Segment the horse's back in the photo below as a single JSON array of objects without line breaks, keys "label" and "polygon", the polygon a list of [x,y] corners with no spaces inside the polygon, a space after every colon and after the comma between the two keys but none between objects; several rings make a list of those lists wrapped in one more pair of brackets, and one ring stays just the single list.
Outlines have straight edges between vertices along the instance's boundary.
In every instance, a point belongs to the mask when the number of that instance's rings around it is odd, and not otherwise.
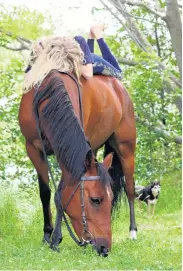
[{"label": "horse's back", "polygon": [[89,101],[94,103],[95,107],[100,104],[100,108],[103,109],[105,108],[106,112],[109,111],[106,109],[110,107],[110,111],[111,111],[111,107],[115,108],[115,110],[119,111],[122,116],[125,112],[125,111],[129,109],[129,107],[133,108],[133,106],[130,95],[121,82],[117,79],[113,77],[96,75],[92,78],[88,80],[82,80],[82,86],[83,104],[84,108],[87,103],[88,99]]}]

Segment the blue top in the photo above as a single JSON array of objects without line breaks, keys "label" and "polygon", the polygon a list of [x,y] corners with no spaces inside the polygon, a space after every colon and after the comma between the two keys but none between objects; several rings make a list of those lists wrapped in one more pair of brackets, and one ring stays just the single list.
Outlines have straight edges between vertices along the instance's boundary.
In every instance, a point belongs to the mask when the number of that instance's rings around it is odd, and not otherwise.
[{"label": "blue top", "polygon": [[79,43],[80,47],[84,54],[84,62],[83,64],[85,65],[91,63],[91,64],[94,63],[93,58],[87,43],[86,43],[85,39],[81,36],[75,36],[74,39]]}]

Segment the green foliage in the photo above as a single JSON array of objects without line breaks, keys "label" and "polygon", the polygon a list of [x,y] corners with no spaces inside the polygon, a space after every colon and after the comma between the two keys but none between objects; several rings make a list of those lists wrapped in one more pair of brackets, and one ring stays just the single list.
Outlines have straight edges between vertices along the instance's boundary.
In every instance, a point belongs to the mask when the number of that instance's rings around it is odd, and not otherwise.
[{"label": "green foliage", "polygon": [[112,36],[108,40],[108,45],[112,48],[115,55],[119,55],[119,50],[124,52],[122,53],[126,59],[126,52],[129,59],[133,54],[133,60],[139,64],[134,67],[122,67],[123,71],[123,83],[131,94],[135,109],[135,113],[141,120],[146,122],[147,125],[137,122],[137,138],[136,161],[136,168],[135,179],[137,183],[149,183],[155,179],[161,179],[163,175],[176,169],[181,168],[181,148],[175,143],[170,141],[170,139],[156,133],[153,128],[158,127],[164,130],[173,136],[174,134],[181,135],[181,117],[174,103],[174,102],[181,94],[181,90],[177,88],[174,93],[168,94],[164,91],[168,87],[165,82],[168,77],[168,73],[174,69],[172,68],[168,71],[160,71],[157,63],[161,60],[158,56],[140,51],[133,42],[127,47],[125,46],[126,40],[122,44],[119,32],[114,43]]},{"label": "green foliage", "polygon": [[[161,179],[164,174],[173,170],[181,167],[180,147],[173,143],[169,142],[165,138],[157,136],[153,129],[153,126],[159,126],[167,131],[173,131],[177,134],[181,134],[181,118],[176,108],[172,103],[173,99],[170,95],[166,95],[164,90],[165,84],[166,73],[162,72],[160,73],[157,67],[157,62],[154,61],[153,57],[143,53],[141,57],[146,60],[146,64],[140,64],[133,69],[129,69],[126,73],[126,78],[130,80],[130,87],[129,89],[133,99],[136,114],[143,120],[148,121],[148,127],[137,123],[137,138],[136,173],[137,179],[145,179],[149,182],[156,178],[160,178]],[[171,164],[168,162],[171,161]]]},{"label": "green foliage", "polygon": [[[12,37],[21,36],[25,38],[34,40],[41,36],[45,36],[51,34],[53,30],[53,25],[50,17],[48,13],[46,17],[41,13],[35,10],[31,11],[27,7],[23,6],[12,6],[8,8],[1,5],[0,16],[0,29],[4,31],[5,32],[10,32],[14,35]],[[5,36],[2,32],[2,38],[5,40],[9,41],[9,37]]]},{"label": "green foliage", "polygon": [[[26,183],[31,182],[36,178],[35,172],[29,159],[26,154],[24,140],[23,136],[21,134],[18,122],[18,113],[22,91],[22,81],[23,83],[25,65],[24,62],[25,54],[18,52],[16,52],[2,48],[0,52],[0,90],[1,88],[0,97],[0,135],[1,133],[0,142],[1,146],[0,151],[0,182]],[[35,39],[41,36],[52,34],[53,27],[49,17],[44,15],[37,11],[31,11],[25,7],[10,7],[7,9],[1,5],[2,9],[0,11],[1,16],[0,23],[0,34],[0,45],[7,45],[11,44],[12,47],[16,47],[18,41],[14,41],[17,36],[22,36],[28,39]],[[4,34],[10,31],[14,36],[8,36]]]}]

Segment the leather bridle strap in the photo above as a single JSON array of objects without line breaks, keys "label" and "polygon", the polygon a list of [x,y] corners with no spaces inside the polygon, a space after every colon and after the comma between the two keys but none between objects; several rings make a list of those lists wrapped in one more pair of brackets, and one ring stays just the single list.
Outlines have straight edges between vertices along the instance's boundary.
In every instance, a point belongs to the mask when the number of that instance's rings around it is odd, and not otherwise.
[{"label": "leather bridle strap", "polygon": [[83,246],[83,243],[77,239],[72,230],[68,222],[65,214],[63,209],[62,208],[62,213],[64,221],[66,225],[68,231],[71,237],[75,243],[79,246]]},{"label": "leather bridle strap", "polygon": [[73,197],[80,185],[82,181],[80,181],[72,193],[66,205],[65,206],[64,208],[63,206],[63,211],[65,212],[69,204]]},{"label": "leather bridle strap", "polygon": [[85,176],[81,177],[81,181],[90,181],[99,180],[100,178],[100,176],[87,176],[83,175]]},{"label": "leather bridle strap", "polygon": [[88,228],[86,218],[85,208],[84,199],[84,181],[81,182],[80,191],[81,204],[82,216],[82,222],[84,230],[84,232],[88,232]]},{"label": "leather bridle strap", "polygon": [[79,182],[74,190],[71,195],[67,203],[63,209],[65,212],[67,208],[74,195],[79,187],[83,181],[92,181],[99,180],[100,178],[100,176],[85,176],[85,175],[81,177],[81,181]]}]

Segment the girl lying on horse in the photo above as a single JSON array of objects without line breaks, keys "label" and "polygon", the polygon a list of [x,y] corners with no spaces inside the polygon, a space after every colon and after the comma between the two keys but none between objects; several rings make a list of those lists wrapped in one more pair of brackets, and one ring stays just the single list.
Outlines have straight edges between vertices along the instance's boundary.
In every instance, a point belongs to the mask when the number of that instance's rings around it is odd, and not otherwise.
[{"label": "girl lying on horse", "polygon": [[[44,38],[38,42],[33,45],[31,55],[30,62],[25,72],[28,73],[32,67],[35,61],[49,44],[54,39],[59,40],[60,46],[62,46],[65,51],[65,55],[60,54],[60,55],[57,54],[58,59],[57,62],[59,62],[61,57],[67,58],[67,62],[69,62],[69,53],[74,54],[79,55],[78,47],[76,46],[75,41],[78,43],[84,55],[80,57],[85,59],[82,60],[82,65],[80,69],[81,71],[81,75],[86,79],[90,79],[93,75],[102,75],[113,76],[121,80],[121,70],[118,63],[115,58],[112,54],[109,48],[102,37],[102,32],[104,29],[104,24],[101,25],[96,25],[90,28],[89,38],[86,42],[82,36],[75,36],[73,40],[68,37],[54,37],[56,38],[50,37]],[[94,39],[96,39],[100,48],[103,57],[94,54]],[[77,77],[79,78],[78,69],[78,64],[76,64],[77,67],[75,72]],[[66,68],[65,66],[63,70],[69,72],[69,70],[65,70]]]}]

